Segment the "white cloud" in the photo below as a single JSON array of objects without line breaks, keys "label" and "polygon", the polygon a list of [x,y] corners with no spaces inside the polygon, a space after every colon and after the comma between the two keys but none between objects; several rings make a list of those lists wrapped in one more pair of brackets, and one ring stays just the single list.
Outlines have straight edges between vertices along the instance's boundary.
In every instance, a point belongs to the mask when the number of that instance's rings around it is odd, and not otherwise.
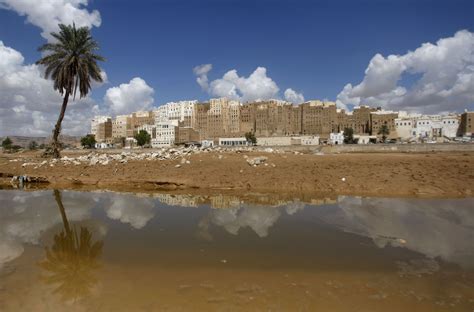
[{"label": "white cloud", "polygon": [[[5,45],[0,40],[0,114],[1,118],[0,127],[0,135],[49,136],[57,119],[62,102],[62,98],[58,92],[54,90],[52,81],[43,78],[41,68],[33,64],[29,65],[24,64],[24,58],[21,53]],[[88,131],[90,118],[98,112],[98,106],[91,98],[87,97],[69,103],[62,126],[64,134],[75,135],[82,135]]]},{"label": "white cloud", "polygon": [[305,100],[305,99],[302,93],[298,93],[294,90],[290,88],[289,88],[285,90],[284,94],[285,100],[295,104],[299,104],[304,102]]},{"label": "white cloud", "polygon": [[86,26],[90,28],[93,26],[98,27],[102,24],[100,14],[97,10],[90,12],[83,7],[88,6],[88,0],[0,0],[0,8],[4,8],[15,11],[21,16],[25,16],[28,22],[42,29],[41,35],[46,39],[51,40],[50,33],[58,31],[58,24],[72,24],[73,22],[79,27]]},{"label": "white cloud", "polygon": [[222,78],[214,80],[209,83],[207,75],[212,68],[211,63],[194,67],[194,72],[197,76],[197,81],[200,86],[212,96],[229,98],[244,101],[266,100],[279,97],[278,96],[279,89],[277,85],[271,78],[267,76],[267,70],[263,67],[258,67],[249,77],[239,76],[236,69],[231,70],[224,74]]},{"label": "white cloud", "polygon": [[104,97],[104,101],[108,108],[112,114],[127,114],[136,111],[150,109],[154,101],[153,95],[155,90],[149,86],[141,77],[134,77],[129,83],[121,84],[117,87],[108,88]]},{"label": "white cloud", "polygon": [[212,64],[205,64],[194,67],[193,71],[196,76],[197,76],[196,80],[203,90],[207,90],[209,87],[208,79],[207,75],[210,70],[212,70]]},{"label": "white cloud", "polygon": [[[474,34],[466,30],[457,32],[453,37],[440,39],[436,44],[426,43],[414,51],[410,51],[403,55],[391,55],[386,58],[379,54],[374,56],[367,67],[363,81],[357,85],[347,84],[337,97],[337,102],[341,107],[350,104],[367,104],[396,110],[401,109],[424,112],[451,111],[461,110],[474,103]],[[410,87],[405,87],[399,84],[404,74],[420,76]]]}]

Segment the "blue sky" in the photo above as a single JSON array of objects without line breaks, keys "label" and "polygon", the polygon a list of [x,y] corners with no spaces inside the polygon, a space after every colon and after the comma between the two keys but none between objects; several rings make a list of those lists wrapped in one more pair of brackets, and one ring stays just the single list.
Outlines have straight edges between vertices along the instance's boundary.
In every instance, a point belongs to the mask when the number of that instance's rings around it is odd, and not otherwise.
[{"label": "blue sky", "polygon": [[[279,88],[278,97],[284,98],[284,92],[288,87],[303,95],[305,99],[336,99],[347,83],[355,86],[363,81],[366,68],[373,57],[378,53],[385,57],[391,54],[403,55],[427,42],[434,44],[440,39],[452,37],[460,30],[474,31],[474,0],[337,0],[333,1],[267,0],[240,1],[226,0],[163,1],[141,0],[128,1],[124,0],[81,0],[85,5],[79,7],[89,12],[96,10],[100,13],[101,22],[99,27],[93,27],[93,34],[101,46],[101,52],[108,60],[103,64],[109,83],[93,90],[91,97],[103,110],[105,92],[109,88],[128,82],[135,77],[141,77],[154,91],[154,106],[170,101],[186,99],[204,100],[221,93],[203,89],[197,84],[193,69],[197,65],[212,64],[213,68],[207,75],[210,82],[221,77],[230,70],[235,69],[240,77],[248,77],[258,66],[266,68],[266,74]],[[42,30],[10,7],[16,0],[0,0],[0,4],[11,9],[0,9],[0,39],[6,47],[10,47],[23,55],[25,65],[35,62],[40,56],[36,48],[47,41],[41,35]],[[402,74],[399,85],[409,88],[422,75],[413,70]],[[472,97],[468,96],[464,107],[472,107]],[[375,100],[366,95],[370,105]],[[459,105],[452,110],[459,110]]]}]

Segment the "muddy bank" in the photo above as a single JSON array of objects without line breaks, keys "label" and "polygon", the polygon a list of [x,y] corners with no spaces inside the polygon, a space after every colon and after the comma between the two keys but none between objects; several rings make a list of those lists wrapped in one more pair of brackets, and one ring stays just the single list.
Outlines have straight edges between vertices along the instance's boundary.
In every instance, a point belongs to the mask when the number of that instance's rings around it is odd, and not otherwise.
[{"label": "muddy bank", "polygon": [[[237,153],[222,151],[182,155],[173,159],[131,160],[125,161],[113,160],[92,165],[87,162],[61,161],[54,164],[47,163],[40,166],[44,159],[40,158],[38,153],[28,153],[21,155],[0,155],[0,184],[8,187],[12,176],[25,175],[46,181],[41,187],[91,190],[96,189],[105,189],[123,191],[185,190],[189,192],[198,192],[223,191],[238,194],[253,192],[287,194],[324,194],[391,197],[473,197],[474,179],[474,152],[456,153],[452,152],[413,154],[400,153],[352,154],[336,154],[328,155],[246,151]],[[267,157],[261,163],[253,166],[248,161],[260,156]]]}]

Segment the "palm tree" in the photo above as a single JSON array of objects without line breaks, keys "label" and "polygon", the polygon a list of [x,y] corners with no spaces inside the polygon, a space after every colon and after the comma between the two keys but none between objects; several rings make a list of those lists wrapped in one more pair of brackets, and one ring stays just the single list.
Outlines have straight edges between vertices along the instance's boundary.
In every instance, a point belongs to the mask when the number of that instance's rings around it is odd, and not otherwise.
[{"label": "palm tree", "polygon": [[62,201],[61,195],[58,190],[54,190],[54,196],[62,217],[64,229],[54,236],[54,242],[52,248],[46,248],[46,259],[40,262],[38,265],[48,273],[41,278],[45,283],[57,286],[54,292],[60,294],[63,301],[75,301],[79,298],[85,297],[90,294],[91,289],[97,281],[94,275],[94,271],[99,267],[98,259],[102,252],[103,241],[92,243],[92,233],[85,227],[81,227],[79,235],[76,230],[70,227]]},{"label": "palm tree", "polygon": [[97,63],[99,61],[106,61],[103,57],[95,53],[99,48],[98,43],[92,38],[89,27],[84,27],[76,28],[74,24],[70,25],[59,24],[60,30],[58,34],[54,32],[50,34],[57,40],[55,43],[49,43],[45,44],[38,49],[41,52],[46,52],[45,56],[35,63],[45,66],[45,78],[51,77],[54,82],[54,89],[58,91],[64,97],[60,113],[57,122],[53,131],[52,146],[53,157],[60,158],[58,138],[61,129],[61,125],[66,109],[70,95],[73,94],[75,100],[77,88],[80,93],[80,98],[85,97],[89,92],[91,88],[91,79],[98,82],[102,82],[101,70]]}]

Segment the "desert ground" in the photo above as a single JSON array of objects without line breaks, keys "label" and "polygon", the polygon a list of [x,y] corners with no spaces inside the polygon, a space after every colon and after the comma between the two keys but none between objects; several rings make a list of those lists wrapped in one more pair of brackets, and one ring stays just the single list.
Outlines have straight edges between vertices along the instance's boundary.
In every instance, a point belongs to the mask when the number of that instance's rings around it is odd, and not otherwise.
[{"label": "desert ground", "polygon": [[[12,176],[26,175],[45,182],[30,185],[36,187],[91,190],[96,189],[105,189],[119,191],[136,191],[185,190],[189,192],[203,192],[222,191],[238,193],[255,192],[285,194],[320,194],[391,197],[399,196],[408,197],[469,197],[474,195],[474,152],[393,153],[357,153],[335,154],[284,152],[217,150],[176,156],[172,159],[163,159],[118,161],[114,160],[92,165],[88,162],[72,163],[71,159],[89,154],[89,158],[98,156],[105,152],[81,150],[82,151],[64,151],[62,156],[70,160],[55,162],[42,158],[40,151],[11,154],[0,154],[0,185],[5,188],[11,186]],[[261,156],[268,158],[262,164],[251,166],[248,161]],[[131,152],[140,153],[151,152],[145,149]]]}]

